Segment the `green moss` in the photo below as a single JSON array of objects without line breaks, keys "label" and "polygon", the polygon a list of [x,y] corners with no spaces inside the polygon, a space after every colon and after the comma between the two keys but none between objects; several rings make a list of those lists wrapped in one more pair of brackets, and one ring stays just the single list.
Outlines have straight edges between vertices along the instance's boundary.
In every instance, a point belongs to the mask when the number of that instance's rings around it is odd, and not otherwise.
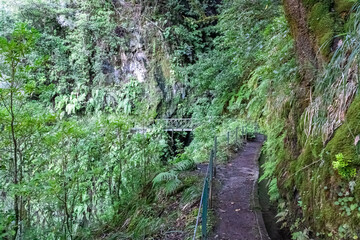
[{"label": "green moss", "polygon": [[355,0],[335,0],[334,3],[335,1],[334,7],[337,13],[349,12],[354,4],[358,1]]},{"label": "green moss", "polygon": [[[306,183],[302,182],[300,186],[300,192],[302,196],[303,204],[306,204],[310,211],[305,211],[305,217],[314,219],[312,225],[314,231],[330,231],[337,228],[346,222],[352,229],[356,229],[358,220],[357,215],[353,213],[351,216],[341,215],[342,211],[334,203],[338,198],[338,193],[340,190],[345,191],[349,191],[349,183],[338,176],[332,166],[332,161],[336,160],[335,155],[341,152],[346,158],[352,161],[352,166],[359,167],[360,163],[359,157],[354,144],[354,138],[360,134],[360,96],[357,96],[351,105],[346,115],[346,119],[342,126],[337,129],[333,137],[326,146],[322,154],[322,158],[325,162],[319,167],[314,167],[311,173],[311,181],[308,181],[309,177],[309,172],[304,170],[302,179],[307,179]],[[360,200],[360,188],[357,183],[352,192],[357,202]],[[300,159],[304,162],[312,156],[309,150],[305,149]],[[356,182],[360,180],[359,174],[356,178]],[[319,146],[314,145],[317,151]]]},{"label": "green moss", "polygon": [[[331,51],[330,50],[333,37],[337,34],[343,32],[346,21],[348,14],[352,7],[356,2],[356,0],[324,0],[320,1],[312,0],[303,0],[304,4],[308,10],[309,28],[313,33],[316,39],[317,44],[320,49],[321,54],[326,57],[330,55]],[[334,8],[336,12],[331,11]]]},{"label": "green moss", "polygon": [[[332,162],[336,159],[335,155],[341,152],[349,158],[352,162],[353,166],[360,167],[360,161],[354,145],[354,138],[360,134],[360,95],[354,100],[346,114],[345,121],[342,126],[338,128],[330,142],[324,147],[320,138],[314,139],[307,139],[305,145],[301,154],[296,161],[292,161],[288,167],[290,177],[284,183],[281,189],[291,192],[286,195],[288,199],[294,199],[293,193],[293,189],[297,189],[301,197],[302,212],[304,221],[309,225],[311,225],[313,230],[317,232],[329,232],[333,229],[338,229],[344,222],[348,223],[351,229],[356,229],[354,226],[358,219],[355,214],[350,216],[341,215],[341,210],[333,203],[337,200],[339,189],[348,189],[348,182],[346,182],[338,176],[332,166]],[[353,193],[357,202],[360,198],[360,188],[356,184]],[[312,165],[311,164],[321,159],[325,162]],[[298,131],[304,128],[299,126]],[[360,176],[355,177],[359,180]],[[336,235],[334,239],[338,239]]]},{"label": "green moss", "polygon": [[319,40],[320,52],[323,54],[321,55],[328,56],[330,54],[330,50],[332,39],[334,35],[334,33],[335,32],[331,31],[322,36]]},{"label": "green moss", "polygon": [[[360,202],[360,184],[355,184],[353,192],[354,193],[355,201],[356,202]],[[360,182],[360,174],[358,174],[356,178],[355,182],[358,183]]]},{"label": "green moss", "polygon": [[296,162],[296,164],[295,171],[298,172],[302,170],[302,169],[306,167],[307,168],[309,164],[311,164],[319,159],[319,156],[322,150],[322,145],[321,138],[310,139],[310,137],[303,151]]},{"label": "green moss", "polygon": [[326,150],[329,154],[331,162],[336,160],[335,154],[342,153],[345,159],[351,161],[354,166],[360,166],[360,159],[358,154],[356,150],[356,146],[354,144],[355,137],[360,134],[360,97],[358,96],[353,102],[350,107],[346,115],[346,119],[344,124],[336,130],[335,134],[331,141],[327,144]]},{"label": "green moss", "polygon": [[283,185],[284,189],[288,190],[286,191],[290,193],[291,191],[292,189],[293,191],[294,182],[293,184],[292,178],[288,178],[284,181]]},{"label": "green moss", "polygon": [[324,18],[329,18],[330,14],[330,4],[326,3],[319,2],[315,4],[314,4],[311,9],[309,15],[309,22],[310,26],[314,31],[319,30],[321,31],[319,22]]},{"label": "green moss", "polygon": [[321,226],[325,226],[328,229],[336,229],[337,227],[337,220],[339,217],[339,212],[334,209],[333,205],[328,202],[322,202],[324,203],[321,208],[316,208],[315,213],[316,211],[317,220],[317,224],[319,228],[319,230],[323,230]]},{"label": "green moss", "polygon": [[318,46],[321,48],[321,53],[326,57],[330,52],[330,44],[333,37],[335,33],[334,32],[335,21],[330,11],[330,3],[326,2],[319,2],[312,6],[309,16],[309,26],[316,38]]},{"label": "green moss", "polygon": [[330,5],[332,2],[332,0],[319,0],[321,1],[317,0],[303,0],[303,3],[306,8],[311,9],[311,7],[318,3],[326,4]]}]

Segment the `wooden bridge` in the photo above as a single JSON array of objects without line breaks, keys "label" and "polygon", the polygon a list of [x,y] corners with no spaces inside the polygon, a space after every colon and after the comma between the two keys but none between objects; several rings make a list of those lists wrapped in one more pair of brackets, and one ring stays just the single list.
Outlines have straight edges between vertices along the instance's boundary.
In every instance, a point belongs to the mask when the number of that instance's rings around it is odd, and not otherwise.
[{"label": "wooden bridge", "polygon": [[[169,132],[192,132],[198,125],[199,127],[199,122],[197,122],[190,118],[168,118],[166,119],[157,119],[156,118],[155,123],[160,125],[163,126],[163,130]],[[152,126],[146,126],[148,127],[142,126],[144,127],[135,127],[131,129],[132,132],[136,132],[141,133],[147,132],[151,127]]]}]

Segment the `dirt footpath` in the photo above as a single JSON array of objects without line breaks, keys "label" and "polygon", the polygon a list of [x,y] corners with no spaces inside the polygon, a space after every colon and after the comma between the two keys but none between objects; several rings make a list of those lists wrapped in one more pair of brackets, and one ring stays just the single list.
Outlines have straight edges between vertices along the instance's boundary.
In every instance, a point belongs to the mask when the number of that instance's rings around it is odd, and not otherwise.
[{"label": "dirt footpath", "polygon": [[215,228],[209,239],[236,240],[269,240],[261,213],[261,209],[258,202],[258,192],[257,188],[258,184],[259,168],[258,160],[260,155],[262,145],[264,141],[264,137],[260,135],[253,141],[248,142],[240,152],[236,155],[235,159],[224,165],[219,165],[217,169],[217,178],[221,183],[219,189],[216,189],[216,194],[213,202],[217,221]]}]

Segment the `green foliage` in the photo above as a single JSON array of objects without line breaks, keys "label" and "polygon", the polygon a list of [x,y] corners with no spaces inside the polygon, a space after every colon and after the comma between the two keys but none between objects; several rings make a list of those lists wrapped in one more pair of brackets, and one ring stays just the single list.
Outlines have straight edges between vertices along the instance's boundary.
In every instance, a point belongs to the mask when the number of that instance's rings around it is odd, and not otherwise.
[{"label": "green foliage", "polygon": [[[359,7],[355,7],[351,15],[347,15],[354,2],[350,0],[320,1],[304,0],[309,27],[323,56],[333,58],[320,76],[305,86],[299,74],[291,34],[279,1],[225,0],[220,7],[217,0],[197,1],[172,0],[168,1],[69,1],[25,0],[18,4],[14,12],[0,9],[0,73],[0,187],[7,195],[0,198],[0,238],[11,238],[17,233],[17,225],[22,229],[20,239],[85,239],[97,237],[144,239],[149,238],[163,239],[157,234],[168,231],[169,219],[178,219],[177,212],[170,214],[166,204],[179,205],[198,201],[201,190],[196,177],[188,176],[186,171],[194,168],[195,163],[206,162],[213,147],[214,137],[218,136],[217,160],[223,161],[243,143],[235,140],[235,129],[248,126],[252,119],[259,123],[268,137],[263,150],[268,157],[264,165],[264,174],[260,180],[268,180],[270,200],[285,206],[281,198],[296,202],[277,216],[288,223],[294,218],[293,239],[305,239],[312,235],[310,229],[303,227],[306,222],[325,236],[332,227],[331,238],[357,237],[354,231],[358,217],[359,186],[355,184],[359,177],[356,173],[359,162],[359,146],[353,142],[360,135],[359,96],[352,102],[356,89],[354,73],[357,69],[359,49]],[[168,156],[167,136],[156,123],[153,130],[142,134],[130,134],[131,127],[151,124],[156,116],[166,112],[170,116],[190,116],[196,121],[204,123],[194,131],[194,139],[189,147],[177,142],[178,155],[173,158]],[[141,83],[130,77],[125,82],[115,76],[128,56],[136,58],[137,49],[129,49],[134,42],[128,37],[134,32],[149,60],[150,66],[146,66],[155,78]],[[338,198],[335,202],[339,207],[340,215],[328,199],[337,194],[333,186],[343,184],[353,195]],[[336,108],[337,101],[344,104],[336,116],[346,115],[346,121],[339,127],[340,117],[329,125],[329,106]],[[350,31],[345,35],[335,36],[342,41],[331,57],[330,50],[335,35],[341,33],[347,18],[346,29]],[[338,128],[334,134],[330,131],[320,141],[326,127]],[[15,25],[17,21],[26,22],[37,28],[41,34],[23,24]],[[14,94],[13,115],[9,112],[10,94]],[[239,136],[253,136],[254,130],[252,126]],[[16,63],[16,74],[12,77],[10,66],[14,58]],[[12,204],[18,197],[19,214]],[[19,181],[14,181],[14,173],[19,173]],[[309,101],[311,107],[302,115]],[[336,178],[334,168],[343,179]],[[226,142],[230,130],[230,145]],[[161,100],[160,91],[167,99]],[[20,157],[14,164],[15,154]],[[193,224],[190,216],[187,224]],[[309,96],[302,92],[312,92]]]},{"label": "green foliage", "polygon": [[153,185],[155,186],[163,183],[164,185],[164,189],[166,194],[170,194],[174,193],[176,189],[180,186],[181,182],[178,178],[177,174],[176,172],[172,170],[173,171],[159,173],[153,180]]},{"label": "green foliage", "polygon": [[266,40],[262,32],[271,21],[278,11],[277,4],[270,4],[266,1],[254,3],[247,0],[239,1],[225,1],[219,16],[219,21],[216,27],[219,35],[213,42],[215,47],[199,55],[199,60],[194,64],[188,66],[179,71],[190,80],[191,96],[185,106],[189,108],[189,113],[194,114],[214,116],[218,116],[224,113],[227,109],[229,102],[232,98],[238,99],[237,93],[241,89],[241,85],[246,82],[250,74],[259,63],[257,56],[263,49],[264,44]]},{"label": "green foliage", "polygon": [[[0,90],[1,103],[0,108],[0,149],[1,153],[0,176],[0,187],[7,194],[0,196],[1,218],[0,225],[2,237],[9,237],[17,234],[18,229],[22,228],[19,238],[25,239],[74,238],[91,234],[92,227],[104,225],[116,218],[118,212],[129,207],[129,202],[134,202],[142,193],[150,181],[162,166],[160,159],[167,147],[165,133],[157,128],[145,134],[130,134],[129,130],[134,120],[121,114],[124,112],[130,115],[139,107],[137,100],[142,90],[136,82],[130,82],[125,85],[121,98],[132,106],[123,105],[119,113],[105,115],[98,111],[98,115],[85,117],[68,117],[60,111],[32,99],[39,86],[34,73],[39,67],[28,64],[33,57],[32,49],[39,34],[35,30],[27,28],[25,24],[19,24],[10,36],[0,39],[0,51],[3,61],[1,65],[1,78],[6,84]],[[77,107],[67,104],[65,109],[69,115],[76,113]],[[149,217],[149,222],[143,217],[148,229],[153,222]],[[132,211],[128,211],[123,217],[131,217]],[[14,200],[21,211],[13,207]],[[75,99],[80,100],[79,95],[72,95]]]},{"label": "green foliage", "polygon": [[[22,204],[21,199],[24,194],[20,190],[23,177],[22,169],[28,166],[23,162],[22,151],[24,150],[20,144],[26,135],[22,135],[28,130],[22,127],[27,125],[29,117],[26,113],[22,112],[20,107],[24,102],[25,97],[31,94],[34,83],[29,79],[28,74],[31,69],[32,65],[28,63],[26,58],[30,53],[33,48],[38,37],[38,33],[33,29],[29,29],[25,23],[18,23],[11,34],[8,38],[0,37],[0,56],[2,60],[0,63],[0,78],[1,82],[0,90],[1,116],[2,118],[0,122],[3,134],[7,134],[3,143],[7,148],[4,154],[4,164],[2,169],[4,177],[4,182],[0,185],[5,185],[7,192],[13,200],[13,209],[5,204],[0,203],[4,208],[4,212],[8,214],[4,219],[14,218],[11,222],[6,221],[0,224],[2,228],[8,231],[5,235],[9,235],[15,239],[19,236],[19,229],[21,229],[21,208]],[[20,126],[19,121],[24,126]]]},{"label": "green foliage", "polygon": [[341,13],[345,12],[345,13],[349,12],[354,5],[358,1],[354,0],[336,0],[334,1],[335,3],[335,7],[334,5],[335,10],[339,13]]},{"label": "green foliage", "polygon": [[330,2],[319,2],[314,5],[310,11],[309,18],[309,24],[310,28],[314,33],[316,37],[318,45],[321,49],[322,54],[326,56],[330,53],[330,44],[334,35],[334,27],[335,21],[333,17],[330,12]]},{"label": "green foliage", "polygon": [[302,231],[294,232],[292,235],[292,239],[295,240],[306,240],[310,239],[309,236],[309,231],[310,230],[306,229]]},{"label": "green foliage", "polygon": [[347,216],[352,216],[350,215],[355,214],[357,218],[360,218],[360,210],[357,203],[354,202],[354,197],[341,197],[336,201],[335,200],[334,204],[340,206],[340,209],[344,212],[342,213],[343,217],[346,213]]},{"label": "green foliage", "polygon": [[268,193],[270,197],[270,200],[274,202],[280,199],[280,196],[277,184],[277,182],[276,178],[272,178],[272,179],[269,183],[269,189]]},{"label": "green foliage", "polygon": [[38,28],[42,35],[35,53],[47,58],[40,71],[35,72],[36,77],[43,80],[37,84],[37,97],[43,100],[44,104],[55,105],[67,115],[90,113],[101,110],[107,112],[124,111],[128,114],[135,103],[130,101],[128,97],[124,95],[124,89],[129,86],[123,86],[116,75],[107,72],[113,72],[111,64],[119,50],[124,44],[124,40],[114,33],[117,26],[115,21],[113,5],[109,2],[87,1],[60,4],[47,1],[41,1],[37,4],[33,4],[32,1],[25,1],[18,5],[20,14],[18,16],[21,20],[32,23],[32,25]]},{"label": "green foliage", "polygon": [[345,179],[349,179],[355,177],[356,175],[356,168],[352,167],[351,166],[351,160],[344,158],[343,154],[341,153],[340,153],[336,155],[336,161],[333,161],[332,164],[334,169],[337,170],[340,176]]},{"label": "green foliage", "polygon": [[201,2],[195,1],[190,1],[190,4],[184,2],[179,0],[172,0],[167,2],[163,8],[169,11],[165,12],[166,21],[170,23],[170,25],[166,27],[163,34],[165,38],[174,48],[174,60],[178,63],[194,63],[197,59],[199,54],[213,47],[212,39],[217,33],[214,27],[217,19],[215,15],[217,12],[217,2],[214,0],[210,0]]},{"label": "green foliage", "polygon": [[[347,23],[348,28],[344,36],[338,36],[339,38],[343,37],[342,43],[333,54],[330,63],[326,66],[324,71],[319,75],[314,87],[314,96],[319,96],[309,107],[306,114],[309,115],[309,112],[312,111],[310,123],[307,119],[306,125],[311,129],[311,133],[316,135],[321,134],[323,135],[323,142],[328,141],[332,134],[325,134],[329,131],[328,126],[339,120],[336,118],[328,119],[326,106],[332,105],[340,95],[345,94],[345,102],[350,103],[353,96],[354,89],[352,85],[347,83],[346,79],[351,79],[352,70],[358,62],[357,56],[359,52],[358,44],[360,39],[359,32],[359,24],[360,12],[358,3],[354,7],[354,12]],[[339,111],[344,111],[348,108],[348,104],[342,104],[335,109]]]},{"label": "green foliage", "polygon": [[352,235],[351,230],[349,225],[345,223],[346,224],[342,224],[338,229],[338,233],[340,238],[357,239],[358,239],[358,234],[353,234]]},{"label": "green foliage", "polygon": [[[111,220],[127,201],[134,199],[153,176],[152,172],[156,172],[161,163],[159,159],[164,150],[165,145],[153,144],[153,141],[162,142],[163,137],[160,132],[149,133],[145,136],[139,135],[130,136],[128,130],[129,126],[126,120],[117,115],[98,119],[68,120],[51,122],[51,126],[45,126],[50,123],[40,120],[30,133],[31,139],[37,136],[37,142],[29,141],[29,147],[22,151],[24,155],[29,157],[27,161],[33,170],[27,173],[28,168],[24,166],[26,179],[16,191],[31,199],[32,207],[27,218],[34,225],[26,231],[27,236],[41,232],[45,240],[49,235],[45,233],[48,231],[59,237],[64,234],[61,227],[64,216],[68,222],[65,233],[68,237],[80,234],[82,230],[81,226],[87,222],[95,222],[95,218],[101,217],[99,224]],[[48,224],[37,225],[37,223],[42,222],[46,217]],[[43,204],[51,205],[51,209],[44,208]],[[63,211],[68,212],[69,216],[62,214]],[[43,129],[42,134],[40,135],[39,129]],[[48,182],[43,179],[50,179]]]}]

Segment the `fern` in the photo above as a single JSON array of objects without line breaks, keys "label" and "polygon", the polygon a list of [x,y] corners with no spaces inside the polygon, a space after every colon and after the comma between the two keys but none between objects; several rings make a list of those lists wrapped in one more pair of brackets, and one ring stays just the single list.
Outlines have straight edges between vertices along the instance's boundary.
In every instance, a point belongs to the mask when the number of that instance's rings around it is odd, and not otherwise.
[{"label": "fern", "polygon": [[269,191],[268,191],[270,198],[271,201],[275,201],[279,199],[280,197],[279,191],[277,185],[277,180],[278,179],[274,178],[269,182]]},{"label": "fern", "polygon": [[182,184],[181,180],[178,177],[178,172],[188,170],[194,167],[194,162],[191,160],[186,160],[179,162],[174,165],[174,169],[171,170],[166,172],[162,172],[157,175],[153,180],[153,186],[158,186],[163,187],[164,190],[167,195],[169,195],[175,192]]},{"label": "fern", "polygon": [[166,195],[169,195],[173,193],[181,186],[182,182],[178,179],[178,175],[177,174],[174,170],[171,170],[167,172],[162,172],[157,175],[153,180],[153,186],[159,186],[159,187],[164,189]]},{"label": "fern", "polygon": [[195,164],[194,163],[192,160],[185,160],[180,162],[179,162],[175,164],[175,170],[180,171],[184,171],[189,170],[193,168]]},{"label": "fern", "polygon": [[167,181],[168,181],[172,180],[177,179],[177,174],[172,170],[167,172],[162,172],[157,175],[153,180],[153,185],[155,185],[163,183]]},{"label": "fern", "polygon": [[165,193],[168,195],[172,194],[181,186],[182,182],[177,178],[171,180],[167,182],[166,183],[164,189],[165,189]]},{"label": "fern", "polygon": [[275,217],[279,219],[275,222],[279,223],[285,221],[287,219],[289,212],[287,209],[284,210],[278,213]]},{"label": "fern", "polygon": [[309,229],[305,229],[302,231],[294,232],[292,235],[292,239],[295,240],[306,240],[310,239],[308,235],[309,233]]}]

